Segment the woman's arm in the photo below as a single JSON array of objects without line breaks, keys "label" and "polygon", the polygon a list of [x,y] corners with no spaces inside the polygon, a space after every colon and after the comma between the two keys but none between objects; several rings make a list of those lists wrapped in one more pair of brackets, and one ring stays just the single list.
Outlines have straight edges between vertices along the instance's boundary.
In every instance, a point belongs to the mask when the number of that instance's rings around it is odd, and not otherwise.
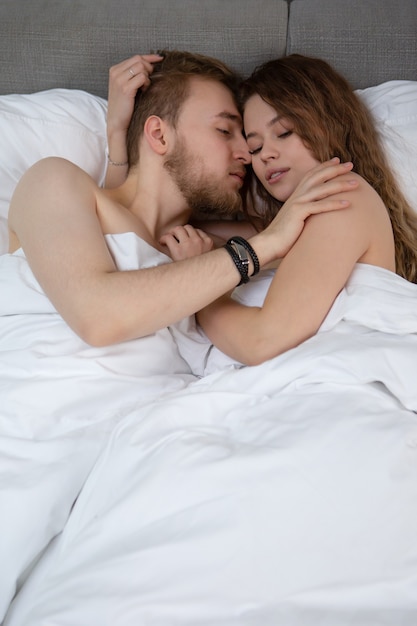
[{"label": "woman's arm", "polygon": [[150,75],[153,70],[153,64],[163,59],[160,55],[150,54],[148,55],[136,55],[110,68],[109,73],[108,107],[107,114],[107,139],[108,143],[107,164],[105,183],[105,188],[113,188],[123,183],[126,178],[128,170],[128,162],[126,146],[126,139],[127,131],[133,112],[135,99],[138,89],[146,89],[150,82]]},{"label": "woman's arm", "polygon": [[[251,240],[253,244],[263,246],[268,245],[268,241],[271,237],[273,241],[280,240],[280,254],[275,254],[271,262],[263,267],[275,267],[277,259],[282,259],[298,238],[305,225],[305,220],[311,215],[345,208],[350,204],[346,197],[339,195],[346,191],[351,191],[358,186],[358,178],[347,178],[343,176],[353,168],[352,162],[343,163],[336,157],[328,161],[320,164],[307,173],[267,228],[261,232],[256,230],[252,224],[246,221],[235,221],[229,220],[200,223],[199,227],[211,237],[217,246],[223,245],[230,238],[238,235]],[[170,256],[175,260],[185,256],[175,256],[179,251],[179,247],[172,233],[168,232],[161,238],[160,242],[167,246]]]},{"label": "woman's arm", "polygon": [[242,363],[253,365],[273,357],[295,346],[316,333],[338,294],[346,283],[357,261],[366,262],[368,252],[371,248],[373,235],[379,223],[385,224],[386,211],[379,197],[361,178],[358,191],[342,194],[352,202],[348,210],[324,213],[310,217],[297,241],[280,264],[262,307],[245,307],[225,296],[198,313],[198,321],[214,344],[224,352]]}]

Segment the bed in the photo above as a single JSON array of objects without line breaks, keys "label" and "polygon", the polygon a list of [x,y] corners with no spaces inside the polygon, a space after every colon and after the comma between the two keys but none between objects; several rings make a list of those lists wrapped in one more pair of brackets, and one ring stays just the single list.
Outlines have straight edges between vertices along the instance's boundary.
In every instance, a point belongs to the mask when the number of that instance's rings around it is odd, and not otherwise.
[{"label": "bed", "polygon": [[[151,337],[148,342],[98,351],[53,328],[50,310],[33,286],[33,299],[8,290],[8,263],[0,273],[0,622],[6,626],[116,625],[121,626],[415,626],[417,615],[417,287],[385,271],[358,264],[316,336],[279,357],[255,367],[241,367],[212,347],[191,319]],[[218,56],[245,75],[261,62],[291,51],[320,56],[342,71],[372,110],[392,167],[417,212],[417,7],[415,0],[290,0],[178,0],[168,3],[158,0],[4,0],[0,5],[0,253],[7,256],[7,211],[12,191],[23,172],[42,156],[59,155],[76,162],[102,184],[106,166],[106,96],[108,68],[129,55],[158,48],[177,48]],[[242,302],[255,303],[263,299],[272,274],[264,272],[234,293]],[[16,318],[40,329],[29,349]],[[137,247],[128,236],[108,244],[136,256]],[[13,258],[9,272],[21,265]]]}]

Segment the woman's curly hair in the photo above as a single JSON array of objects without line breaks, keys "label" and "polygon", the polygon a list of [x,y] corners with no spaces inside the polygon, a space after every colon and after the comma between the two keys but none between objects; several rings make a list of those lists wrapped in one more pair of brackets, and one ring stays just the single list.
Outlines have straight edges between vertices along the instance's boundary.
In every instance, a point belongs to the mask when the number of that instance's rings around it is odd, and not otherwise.
[{"label": "woman's curly hair", "polygon": [[[372,186],[384,202],[391,220],[395,242],[396,258],[396,270],[399,275],[413,282],[417,282],[417,216],[398,187],[386,157],[372,116],[346,80],[324,60],[293,54],[283,58],[267,62],[258,68],[253,73],[241,86],[241,102],[242,106],[253,95],[257,94],[281,115],[291,120],[295,130],[318,161],[323,162],[337,155],[342,161],[352,161],[356,172]],[[282,205],[271,197],[260,183],[256,183],[255,192],[261,199],[259,210],[265,225],[270,221]]]}]

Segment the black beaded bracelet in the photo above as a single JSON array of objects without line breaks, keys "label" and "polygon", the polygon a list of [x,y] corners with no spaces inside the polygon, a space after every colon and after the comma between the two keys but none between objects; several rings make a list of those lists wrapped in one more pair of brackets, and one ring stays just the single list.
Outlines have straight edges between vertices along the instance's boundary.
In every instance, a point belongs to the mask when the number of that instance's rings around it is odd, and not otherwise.
[{"label": "black beaded bracelet", "polygon": [[227,242],[228,245],[239,244],[245,248],[249,254],[251,258],[253,263],[254,269],[252,276],[256,275],[260,270],[260,265],[258,257],[255,251],[248,241],[242,237],[238,236],[235,236],[230,239]]},{"label": "black beaded bracelet", "polygon": [[241,277],[241,279],[237,286],[249,282],[248,267],[248,261],[245,263],[243,259],[239,255],[236,251],[234,247],[228,242],[223,246],[227,251],[231,257]]}]

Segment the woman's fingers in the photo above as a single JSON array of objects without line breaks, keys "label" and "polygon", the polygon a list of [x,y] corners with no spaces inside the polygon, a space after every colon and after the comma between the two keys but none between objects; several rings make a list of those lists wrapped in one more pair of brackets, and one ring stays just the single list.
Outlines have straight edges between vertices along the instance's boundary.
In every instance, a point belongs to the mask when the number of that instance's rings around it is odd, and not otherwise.
[{"label": "woman's fingers", "polygon": [[318,201],[333,195],[351,191],[359,186],[359,180],[354,178],[346,178],[344,179],[336,179],[317,185],[303,194],[299,194],[299,201],[303,200],[309,202]]},{"label": "woman's fingers", "polygon": [[109,71],[114,74],[119,75],[126,71],[130,68],[134,68],[138,69],[140,67],[151,73],[153,69],[154,64],[162,60],[162,56],[154,54],[148,55],[135,55],[111,67]]},{"label": "woman's fingers", "polygon": [[108,134],[112,135],[126,132],[133,112],[135,99],[138,89],[146,89],[150,83],[150,76],[154,68],[154,64],[164,58],[159,55],[135,55],[111,67],[109,71],[109,80],[108,103],[107,122]]},{"label": "woman's fingers", "polygon": [[340,176],[352,170],[353,166],[353,162],[345,162],[341,163],[337,157],[333,159],[320,164],[308,172],[302,180],[300,184],[300,187],[308,188],[317,184],[324,183]]},{"label": "woman's fingers", "polygon": [[127,72],[127,80],[138,89],[139,88],[145,88],[149,86],[150,82],[150,75],[152,74],[154,67],[154,63],[162,60],[162,57],[158,55],[140,55],[128,60],[127,67],[122,71]]},{"label": "woman's fingers", "polygon": [[350,205],[350,201],[345,199],[340,199],[332,197],[330,197],[317,201],[312,202],[300,206],[300,210],[304,217],[304,219],[311,215],[326,212],[333,211],[341,209],[346,208]]},{"label": "woman's fingers", "polygon": [[154,68],[154,64],[162,60],[163,56],[152,54],[148,55],[135,55],[111,67],[109,71],[109,81],[111,85],[115,85],[120,89],[126,88],[129,90],[136,90],[141,87],[149,85],[150,77]]},{"label": "woman's fingers", "polygon": [[287,201],[304,203],[307,202],[317,201],[335,194],[351,191],[357,187],[359,183],[357,178],[353,176],[347,176],[354,166],[351,162],[339,163],[339,159],[336,158],[319,165],[314,168],[307,173]]},{"label": "woman's fingers", "polygon": [[210,251],[214,246],[213,240],[204,231],[195,228],[188,224],[184,226],[177,226],[160,238],[160,243],[167,247],[170,255],[173,260],[180,260],[192,257]]}]

